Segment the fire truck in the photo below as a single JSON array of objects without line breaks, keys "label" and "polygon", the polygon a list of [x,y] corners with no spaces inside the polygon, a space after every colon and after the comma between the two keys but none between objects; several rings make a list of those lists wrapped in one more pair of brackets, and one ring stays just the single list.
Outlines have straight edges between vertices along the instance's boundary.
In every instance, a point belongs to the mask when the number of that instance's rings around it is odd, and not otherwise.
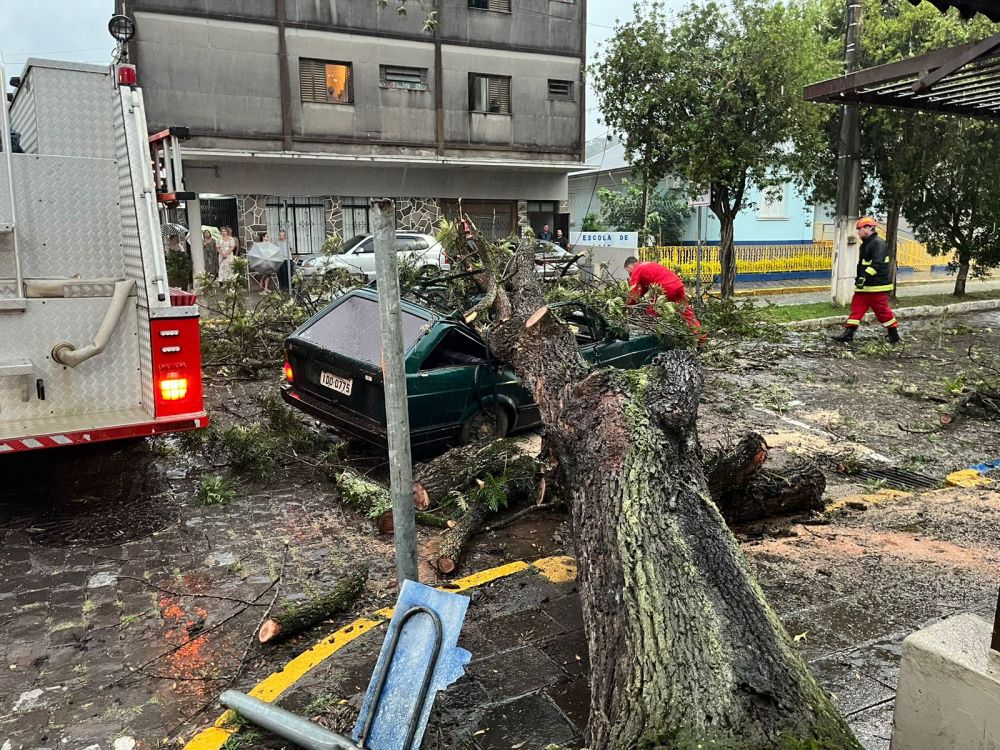
[{"label": "fire truck", "polygon": [[[109,66],[29,59],[20,78],[10,79],[16,90],[3,109],[0,163],[0,454],[146,436],[204,427],[208,424],[203,404],[198,309],[193,295],[168,288],[161,224],[163,209],[191,196],[175,191],[180,175],[178,136],[173,129],[149,138],[136,69],[120,58]],[[13,152],[11,128],[19,134],[22,153]]]}]

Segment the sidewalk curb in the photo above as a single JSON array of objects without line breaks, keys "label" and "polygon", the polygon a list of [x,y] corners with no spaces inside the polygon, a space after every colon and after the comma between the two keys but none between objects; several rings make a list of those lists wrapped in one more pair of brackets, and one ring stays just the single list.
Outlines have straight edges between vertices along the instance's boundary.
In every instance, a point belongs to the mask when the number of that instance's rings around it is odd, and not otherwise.
[{"label": "sidewalk curb", "polygon": [[[897,317],[912,319],[939,317],[950,314],[954,314],[985,310],[1000,309],[1000,299],[955,303],[941,306],[927,305],[900,308],[895,311]],[[845,319],[845,315],[827,317],[781,323],[780,326],[793,330],[803,330],[818,329],[834,325],[842,325]]]}]

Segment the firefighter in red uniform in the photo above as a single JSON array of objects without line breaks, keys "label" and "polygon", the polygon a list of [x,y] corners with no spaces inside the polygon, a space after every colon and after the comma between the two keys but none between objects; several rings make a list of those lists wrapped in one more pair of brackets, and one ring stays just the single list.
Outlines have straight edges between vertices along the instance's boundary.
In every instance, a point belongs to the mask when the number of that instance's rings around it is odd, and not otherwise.
[{"label": "firefighter in red uniform", "polygon": [[700,323],[687,299],[683,282],[673,271],[656,262],[640,262],[636,257],[629,257],[625,262],[625,268],[629,275],[630,288],[627,303],[634,306],[643,295],[652,290],[646,313],[653,316],[658,316],[655,304],[660,289],[669,301],[679,306],[684,318],[692,332],[699,336],[699,342],[703,344],[707,337],[703,332]]},{"label": "firefighter in red uniform", "polygon": [[872,309],[877,319],[886,329],[890,344],[897,344],[901,342],[898,330],[898,323],[889,303],[889,293],[892,289],[890,254],[886,242],[877,235],[877,223],[872,217],[863,217],[857,223],[856,227],[862,242],[860,250],[855,289],[844,331],[833,340],[846,343],[852,340],[868,309]]}]

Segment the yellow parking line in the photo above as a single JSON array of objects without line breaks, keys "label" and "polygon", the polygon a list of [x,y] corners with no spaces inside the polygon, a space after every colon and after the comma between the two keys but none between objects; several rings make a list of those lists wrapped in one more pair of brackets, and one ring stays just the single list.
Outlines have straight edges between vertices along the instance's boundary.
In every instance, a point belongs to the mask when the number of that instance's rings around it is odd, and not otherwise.
[{"label": "yellow parking line", "polygon": [[[360,618],[336,631],[290,661],[278,672],[273,673],[259,683],[248,694],[266,702],[273,702],[306,674],[355,639],[388,621],[392,616],[393,608],[384,608],[376,611],[370,618]],[[541,558],[530,565],[522,560],[478,572],[439,587],[440,590],[452,592],[467,590],[534,567],[553,581],[567,580],[570,567],[575,572],[575,566],[569,563],[572,558],[562,557]],[[184,750],[219,750],[236,730],[227,726],[234,717],[233,711],[226,711],[216,719],[212,726],[201,731],[185,745]]]}]

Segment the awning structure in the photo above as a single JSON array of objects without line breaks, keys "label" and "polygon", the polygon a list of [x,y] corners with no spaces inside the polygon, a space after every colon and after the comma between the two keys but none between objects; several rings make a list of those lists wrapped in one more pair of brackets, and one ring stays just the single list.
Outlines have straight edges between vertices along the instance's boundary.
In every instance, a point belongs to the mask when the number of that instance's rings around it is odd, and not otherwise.
[{"label": "awning structure", "polygon": [[[836,103],[856,103],[993,119],[1000,119],[1000,34],[982,41],[935,51],[916,57],[856,72],[846,76],[807,86],[803,97],[809,101]],[[995,20],[1000,20],[1000,2],[989,0],[990,9],[986,10],[987,0],[930,0],[938,7],[953,6],[964,12],[980,11]]]},{"label": "awning structure", "polygon": [[[943,12],[947,11],[951,7],[957,8],[962,17],[967,19],[980,12],[994,22],[1000,21],[1000,4],[995,0],[926,0]],[[919,5],[922,0],[909,0],[914,5]]]}]

